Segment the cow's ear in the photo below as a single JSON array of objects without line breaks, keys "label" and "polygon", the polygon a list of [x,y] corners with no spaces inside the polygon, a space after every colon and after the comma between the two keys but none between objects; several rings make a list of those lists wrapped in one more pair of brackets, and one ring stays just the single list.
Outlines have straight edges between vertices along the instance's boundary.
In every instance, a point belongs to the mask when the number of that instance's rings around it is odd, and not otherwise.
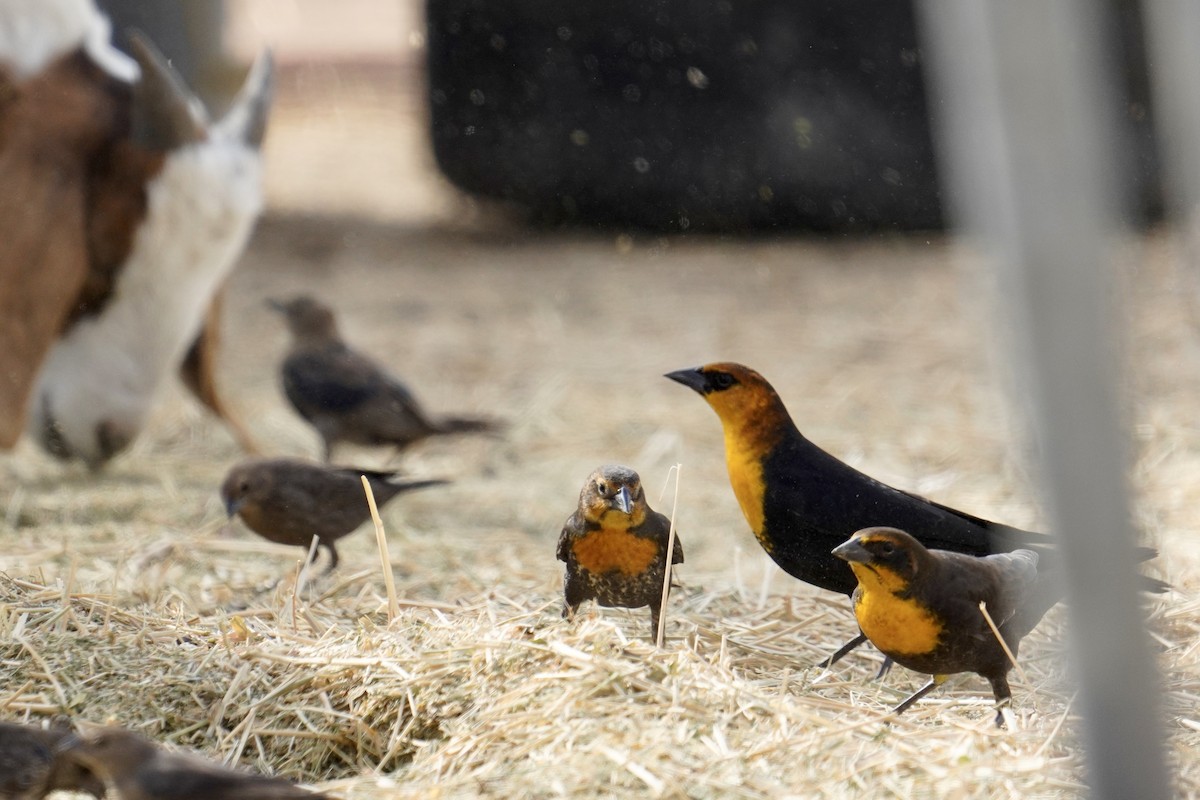
[{"label": "cow's ear", "polygon": [[128,33],[130,49],[140,68],[141,74],[135,85],[132,117],[134,141],[148,149],[166,151],[206,138],[207,117],[202,104],[186,86],[180,75],[173,69],[159,50],[140,31],[132,30]]},{"label": "cow's ear", "polygon": [[274,65],[272,53],[269,49],[262,51],[254,63],[230,109],[220,121],[212,127],[235,141],[241,141],[254,148],[260,147],[264,138],[273,94],[274,80]]}]

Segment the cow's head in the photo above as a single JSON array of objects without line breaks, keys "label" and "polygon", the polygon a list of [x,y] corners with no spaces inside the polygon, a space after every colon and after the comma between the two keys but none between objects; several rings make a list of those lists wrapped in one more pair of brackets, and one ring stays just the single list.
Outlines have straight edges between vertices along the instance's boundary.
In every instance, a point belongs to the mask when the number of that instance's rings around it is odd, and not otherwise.
[{"label": "cow's head", "polygon": [[[201,104],[147,40],[133,36],[134,64],[85,26],[85,38],[34,69],[11,57],[7,83],[14,98],[0,101],[0,279],[16,278],[10,290],[0,289],[0,331],[20,346],[0,359],[0,394],[18,395],[23,371],[28,371],[33,390],[26,392],[27,430],[53,454],[99,466],[127,445],[143,427],[157,388],[182,360],[212,298],[243,249],[262,205],[260,146],[269,104],[271,65],[266,55],[256,63],[231,110],[219,122],[210,122]],[[15,179],[26,196],[21,224],[3,221],[4,210],[22,206],[8,194]],[[4,94],[4,54],[0,51],[0,95]],[[69,4],[99,15],[90,4],[72,0]],[[0,48],[4,47],[4,19],[0,11]]]}]

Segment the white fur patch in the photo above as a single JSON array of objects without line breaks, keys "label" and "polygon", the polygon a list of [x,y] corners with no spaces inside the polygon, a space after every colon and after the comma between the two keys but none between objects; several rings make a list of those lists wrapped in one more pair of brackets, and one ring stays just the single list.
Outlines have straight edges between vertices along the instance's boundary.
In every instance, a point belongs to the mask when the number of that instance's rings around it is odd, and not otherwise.
[{"label": "white fur patch", "polygon": [[97,8],[93,0],[0,0],[0,63],[21,79],[37,73],[53,60],[82,46],[96,64],[115,77],[132,83],[139,74],[136,62],[111,45],[111,23]]},{"label": "white fur patch", "polygon": [[92,463],[104,461],[96,431],[103,422],[134,435],[142,428],[159,384],[180,362],[186,348],[199,329],[208,304],[244,248],[262,204],[261,158],[257,151],[214,130],[209,139],[169,153],[161,173],[148,184],[148,211],[109,301],[99,315],[79,320],[51,350],[39,375],[28,429],[35,434],[45,426],[44,411],[51,412],[74,453]]}]

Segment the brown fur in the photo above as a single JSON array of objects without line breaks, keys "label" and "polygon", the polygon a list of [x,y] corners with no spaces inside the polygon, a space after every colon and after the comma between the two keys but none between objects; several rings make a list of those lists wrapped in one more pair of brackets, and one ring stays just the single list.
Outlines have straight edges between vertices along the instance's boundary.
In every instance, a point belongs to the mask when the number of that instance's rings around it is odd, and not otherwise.
[{"label": "brown fur", "polygon": [[162,155],[147,153],[128,142],[131,96],[129,88],[98,68],[81,50],[56,60],[40,73],[19,84],[8,78],[0,79],[0,337],[6,344],[0,351],[0,446],[10,447],[22,432],[29,396],[40,365],[58,335],[80,314],[100,307],[112,288],[116,270],[129,254],[135,228],[145,212],[144,183],[161,167]]}]

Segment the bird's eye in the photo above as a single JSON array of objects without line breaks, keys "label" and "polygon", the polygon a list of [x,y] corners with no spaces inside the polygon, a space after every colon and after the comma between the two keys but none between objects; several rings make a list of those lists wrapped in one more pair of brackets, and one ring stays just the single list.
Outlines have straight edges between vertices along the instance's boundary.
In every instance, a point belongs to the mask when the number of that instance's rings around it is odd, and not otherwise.
[{"label": "bird's eye", "polygon": [[890,542],[885,541],[877,546],[877,550],[878,554],[884,557],[889,557],[895,553],[895,546]]},{"label": "bird's eye", "polygon": [[598,481],[596,485],[597,490],[601,495],[606,494],[607,490],[606,484],[602,481]]},{"label": "bird's eye", "polygon": [[250,485],[248,481],[244,481],[240,484],[239,488],[241,492],[248,492]]},{"label": "bird's eye", "polygon": [[732,375],[722,372],[716,372],[711,375],[709,381],[712,386],[717,390],[723,390],[728,388],[733,385],[734,379]]}]

